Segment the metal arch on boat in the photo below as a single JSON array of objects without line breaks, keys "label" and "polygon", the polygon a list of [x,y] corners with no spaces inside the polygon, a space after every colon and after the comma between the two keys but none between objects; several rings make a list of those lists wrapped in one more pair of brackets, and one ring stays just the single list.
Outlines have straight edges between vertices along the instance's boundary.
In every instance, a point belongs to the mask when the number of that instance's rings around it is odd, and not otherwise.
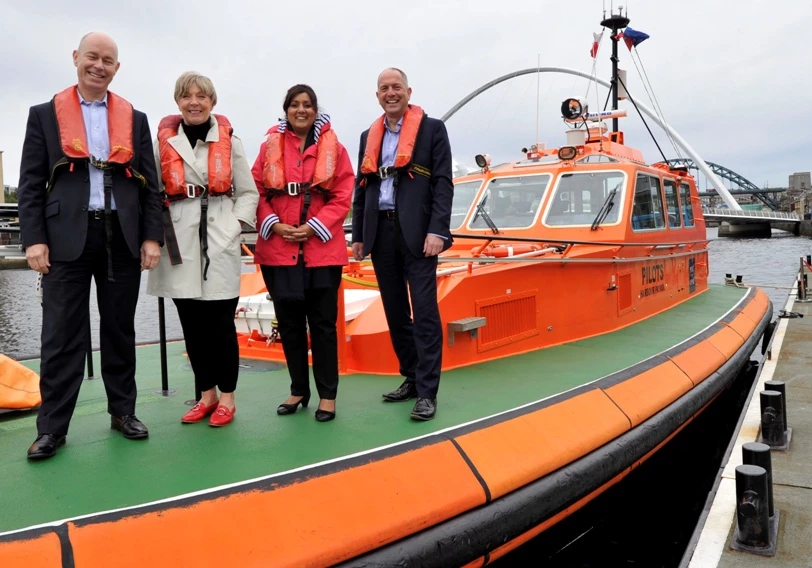
[{"label": "metal arch on boat", "polygon": [[[736,201],[718,177],[701,157],[672,127],[662,120],[650,109],[640,102],[635,101],[636,106],[644,113],[657,123],[660,127],[668,131],[674,139],[676,143],[686,151],[695,163],[711,182],[730,209],[741,210],[741,206]],[[563,67],[539,67],[516,71],[502,76],[487,83],[473,92],[463,99],[442,116],[441,120],[445,122],[459,110],[478,95],[496,85],[513,78],[534,73],[560,73],[573,75],[588,79],[610,89],[611,83],[583,72]]]}]

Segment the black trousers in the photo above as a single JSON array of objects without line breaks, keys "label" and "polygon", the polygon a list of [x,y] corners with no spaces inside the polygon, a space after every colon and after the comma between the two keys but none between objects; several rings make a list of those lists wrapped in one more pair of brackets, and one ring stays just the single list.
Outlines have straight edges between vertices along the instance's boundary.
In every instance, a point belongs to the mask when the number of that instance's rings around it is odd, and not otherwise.
[{"label": "black trousers", "polygon": [[399,361],[400,373],[410,382],[414,382],[419,396],[425,398],[436,398],[439,386],[442,358],[443,331],[437,299],[436,271],[438,263],[437,257],[414,257],[405,244],[397,219],[391,219],[381,215],[378,221],[377,233],[371,253],[371,257],[379,287],[393,346]]},{"label": "black trousers", "polygon": [[338,291],[341,279],[341,267],[332,267],[333,277],[329,287],[325,288],[316,288],[306,287],[304,291],[304,301],[275,299],[273,272],[272,267],[260,266],[268,290],[274,300],[274,307],[282,344],[291,380],[291,395],[309,397],[310,391],[308,356],[308,326],[310,331],[314,378],[320,399],[336,399],[338,383],[338,361],[336,324],[338,311]]},{"label": "black trousers", "polygon": [[202,392],[217,387],[222,393],[231,393],[235,391],[239,372],[239,349],[234,316],[240,298],[236,297],[230,299],[218,300],[174,299],[183,331],[187,354],[195,377],[196,389]]},{"label": "black trousers", "polygon": [[115,282],[108,281],[106,242],[104,220],[89,217],[87,237],[82,255],[74,261],[51,261],[49,272],[42,279],[43,306],[40,381],[42,403],[37,420],[37,429],[40,434],[66,435],[84,375],[85,360],[90,336],[89,303],[91,278],[95,279],[100,320],[101,371],[108,400],[108,413],[118,416],[134,414],[137,393],[135,379],[136,360],[134,319],[140,284],[140,259],[133,258],[124,240],[117,216],[113,216],[112,263]]}]

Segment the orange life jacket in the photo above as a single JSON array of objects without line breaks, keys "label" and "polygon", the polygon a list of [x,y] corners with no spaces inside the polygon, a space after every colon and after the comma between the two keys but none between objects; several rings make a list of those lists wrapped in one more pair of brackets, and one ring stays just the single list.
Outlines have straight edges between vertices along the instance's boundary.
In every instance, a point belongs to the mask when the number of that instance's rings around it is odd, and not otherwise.
[{"label": "orange life jacket", "polygon": [[[424,117],[424,113],[421,107],[414,105],[409,105],[403,119],[399,136],[397,151],[394,164],[395,170],[411,165],[413,152],[420,126]],[[361,167],[361,174],[373,174],[379,171],[379,163],[384,133],[384,116],[372,123],[367,137],[366,146]]]},{"label": "orange life jacket", "polygon": [[[329,190],[333,188],[335,180],[335,173],[338,160],[339,146],[337,137],[333,130],[329,128],[318,137],[316,162],[312,180],[309,183],[309,187]],[[284,164],[284,133],[274,130],[268,136],[265,150],[263,174],[263,182],[265,189],[271,192],[285,191],[287,187]]]},{"label": "orange life jacket", "polygon": [[[77,87],[72,86],[55,95],[52,102],[58,126],[62,150],[65,157],[71,161],[90,160],[91,156],[87,146],[86,132]],[[123,166],[129,164],[133,157],[133,107],[128,101],[108,91],[107,105],[108,109],[108,127],[110,146],[110,154],[106,162]]]},{"label": "orange life jacket", "polygon": [[[158,127],[158,136],[162,178],[168,201],[172,201],[199,196],[204,188],[186,184],[185,180],[183,159],[167,140],[177,135],[182,119],[182,115],[170,115],[161,120]],[[219,136],[219,140],[208,144],[208,183],[207,188],[209,196],[230,195],[232,191],[232,166],[231,162],[233,129],[227,118],[221,115],[214,115],[217,120]]]}]

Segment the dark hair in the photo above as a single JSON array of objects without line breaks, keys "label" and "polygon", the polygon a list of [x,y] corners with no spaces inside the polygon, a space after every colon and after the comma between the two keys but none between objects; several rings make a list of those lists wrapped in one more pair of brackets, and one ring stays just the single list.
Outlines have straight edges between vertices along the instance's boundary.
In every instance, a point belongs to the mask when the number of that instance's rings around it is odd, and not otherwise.
[{"label": "dark hair", "polygon": [[293,86],[288,90],[283,103],[283,110],[286,114],[294,98],[300,94],[305,93],[309,96],[312,106],[318,111],[318,104],[317,97],[313,89],[309,85],[303,84],[298,84]]}]

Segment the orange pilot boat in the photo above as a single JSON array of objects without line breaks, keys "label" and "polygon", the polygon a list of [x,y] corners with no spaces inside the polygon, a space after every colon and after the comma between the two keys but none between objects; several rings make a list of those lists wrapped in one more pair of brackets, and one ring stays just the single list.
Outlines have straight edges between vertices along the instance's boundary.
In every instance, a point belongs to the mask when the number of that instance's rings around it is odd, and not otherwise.
[{"label": "orange pilot boat", "polygon": [[[453,247],[442,255],[437,273],[439,306],[444,328],[443,369],[437,418],[424,424],[408,421],[409,405],[382,404],[380,396],[397,382],[398,367],[370,262],[351,262],[343,274],[339,311],[340,402],[338,419],[324,426],[303,411],[282,420],[268,414],[268,404],[242,403],[234,426],[216,436],[181,431],[176,408],[163,404],[144,405],[139,415],[161,433],[136,450],[113,439],[90,439],[34,469],[15,461],[6,465],[0,487],[8,502],[0,526],[0,566],[37,557],[37,566],[181,566],[216,533],[229,557],[197,556],[195,566],[451,566],[482,567],[562,520],[623,479],[704,410],[739,374],[769,327],[773,305],[759,289],[708,285],[708,242],[695,181],[686,169],[647,163],[616,126],[626,112],[618,108],[616,87],[613,109],[594,114],[578,99],[567,99],[560,109],[569,128],[566,145],[553,149],[530,147],[518,162],[492,166],[485,155],[476,156],[479,170],[456,178],[452,218]],[[282,343],[259,271],[244,274],[237,323],[245,372],[240,380],[240,400],[283,400],[289,386],[287,372],[251,373],[246,370],[258,360],[284,362]],[[191,386],[180,345],[169,344],[169,366]],[[139,452],[131,467],[112,467],[108,453]],[[617,56],[617,32],[629,23],[620,13],[601,22],[611,29]],[[143,347],[138,372],[157,375],[142,359],[158,357],[156,347]],[[39,498],[45,485],[60,499]],[[94,463],[93,476],[84,475],[88,463]],[[616,56],[612,86],[618,86]]]}]

